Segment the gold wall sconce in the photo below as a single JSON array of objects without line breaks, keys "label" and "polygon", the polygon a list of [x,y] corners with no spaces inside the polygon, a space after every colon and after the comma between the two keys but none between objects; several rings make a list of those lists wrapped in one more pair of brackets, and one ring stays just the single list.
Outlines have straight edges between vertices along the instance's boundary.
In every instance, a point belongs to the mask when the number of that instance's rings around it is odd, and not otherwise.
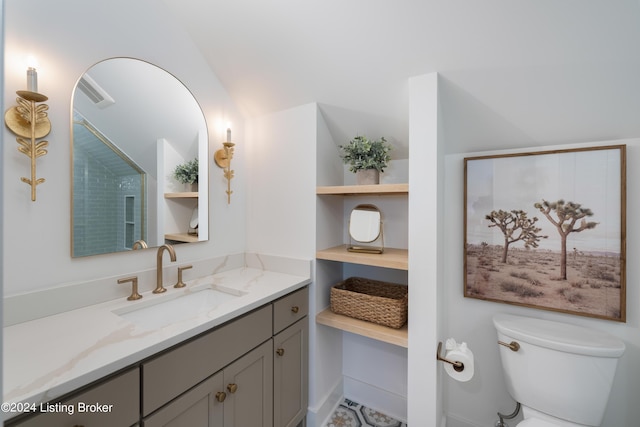
[{"label": "gold wall sconce", "polygon": [[37,92],[37,73],[35,68],[29,67],[27,71],[27,91],[20,90],[16,92],[19,97],[15,99],[19,105],[9,108],[5,113],[5,124],[17,136],[18,150],[30,158],[31,164],[31,178],[21,177],[21,181],[31,186],[31,200],[36,201],[36,186],[43,183],[45,179],[36,177],[36,159],[47,153],[48,140],[36,141],[50,134],[51,124],[47,113],[48,105],[39,103],[47,101],[48,97]]},{"label": "gold wall sconce", "polygon": [[231,180],[234,176],[234,171],[230,168],[231,160],[233,157],[235,143],[230,142],[231,138],[231,130],[228,128],[226,133],[227,137],[227,141],[223,143],[223,148],[216,151],[214,155],[214,159],[219,168],[223,168],[224,172],[224,176],[227,180],[227,188],[226,192],[228,201],[228,204],[230,204],[230,197],[233,192],[230,186]]}]

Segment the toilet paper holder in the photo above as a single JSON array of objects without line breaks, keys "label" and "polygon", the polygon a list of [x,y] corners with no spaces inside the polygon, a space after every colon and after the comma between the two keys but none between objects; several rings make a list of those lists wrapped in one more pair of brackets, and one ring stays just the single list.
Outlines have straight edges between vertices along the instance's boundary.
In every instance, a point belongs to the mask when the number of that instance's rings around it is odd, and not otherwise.
[{"label": "toilet paper holder", "polygon": [[436,360],[444,362],[453,365],[453,369],[457,372],[462,372],[464,369],[464,365],[462,362],[458,361],[452,361],[441,356],[442,342],[440,342],[439,341],[436,356]]}]

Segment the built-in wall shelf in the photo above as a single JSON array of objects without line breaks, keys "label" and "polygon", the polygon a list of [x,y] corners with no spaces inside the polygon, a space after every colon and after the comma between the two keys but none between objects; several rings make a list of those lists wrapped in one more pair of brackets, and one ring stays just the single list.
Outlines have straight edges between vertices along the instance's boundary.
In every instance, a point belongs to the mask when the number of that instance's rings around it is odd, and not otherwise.
[{"label": "built-in wall shelf", "polygon": [[176,192],[174,193],[165,193],[164,196],[167,199],[189,198],[198,198],[198,192]]},{"label": "built-in wall shelf", "polygon": [[408,194],[408,184],[389,184],[367,185],[328,186],[321,186],[317,187],[316,192],[317,195],[342,195],[346,196],[363,195],[391,195],[395,194],[400,195],[404,195]]},{"label": "built-in wall shelf", "polygon": [[334,313],[329,308],[317,314],[316,319],[317,323],[352,333],[368,337],[380,341],[403,347],[408,348],[408,326],[406,323],[402,328],[396,329],[392,328],[357,319]]},{"label": "built-in wall shelf", "polygon": [[165,240],[170,240],[189,243],[198,242],[198,235],[193,235],[186,233],[169,233],[165,234]]},{"label": "built-in wall shelf", "polygon": [[385,248],[383,254],[372,254],[347,251],[347,244],[317,251],[315,258],[325,260],[343,262],[380,267],[402,270],[408,270],[408,250],[404,249],[390,248]]}]

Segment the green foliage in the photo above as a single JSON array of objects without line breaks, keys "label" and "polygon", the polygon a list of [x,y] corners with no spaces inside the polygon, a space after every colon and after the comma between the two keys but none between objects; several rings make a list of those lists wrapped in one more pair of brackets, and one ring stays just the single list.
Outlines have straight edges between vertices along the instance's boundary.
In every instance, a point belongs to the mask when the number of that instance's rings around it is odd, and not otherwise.
[{"label": "green foliage", "polygon": [[181,165],[177,165],[173,173],[173,176],[178,182],[186,184],[193,184],[198,182],[198,159],[196,158]]},{"label": "green foliage", "polygon": [[378,140],[370,140],[365,136],[357,136],[346,145],[338,147],[343,151],[341,157],[345,164],[349,164],[351,173],[359,170],[376,169],[380,172],[384,172],[384,168],[386,168],[390,159],[389,152],[392,148],[383,136]]}]

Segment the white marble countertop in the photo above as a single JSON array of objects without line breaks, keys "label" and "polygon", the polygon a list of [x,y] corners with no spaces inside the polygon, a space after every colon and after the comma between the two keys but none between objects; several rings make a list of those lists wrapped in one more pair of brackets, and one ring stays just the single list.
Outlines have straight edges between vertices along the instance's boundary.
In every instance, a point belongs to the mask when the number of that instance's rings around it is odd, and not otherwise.
[{"label": "white marble countertop", "polygon": [[[25,402],[38,404],[49,401],[128,366],[182,341],[248,312],[310,283],[310,278],[252,268],[243,267],[189,281],[186,288],[178,289],[167,287],[167,292],[161,294],[143,293],[143,298],[136,301],[128,301],[123,298],[78,309],[18,324],[4,328],[4,359],[3,382],[4,402]],[[194,311],[193,316],[172,322],[162,321],[168,325],[156,328],[141,324],[135,324],[116,314],[137,307],[143,307],[159,301],[165,302],[182,294],[189,294],[208,287],[218,288],[241,296],[202,312]],[[8,418],[19,414],[4,414]]]}]

